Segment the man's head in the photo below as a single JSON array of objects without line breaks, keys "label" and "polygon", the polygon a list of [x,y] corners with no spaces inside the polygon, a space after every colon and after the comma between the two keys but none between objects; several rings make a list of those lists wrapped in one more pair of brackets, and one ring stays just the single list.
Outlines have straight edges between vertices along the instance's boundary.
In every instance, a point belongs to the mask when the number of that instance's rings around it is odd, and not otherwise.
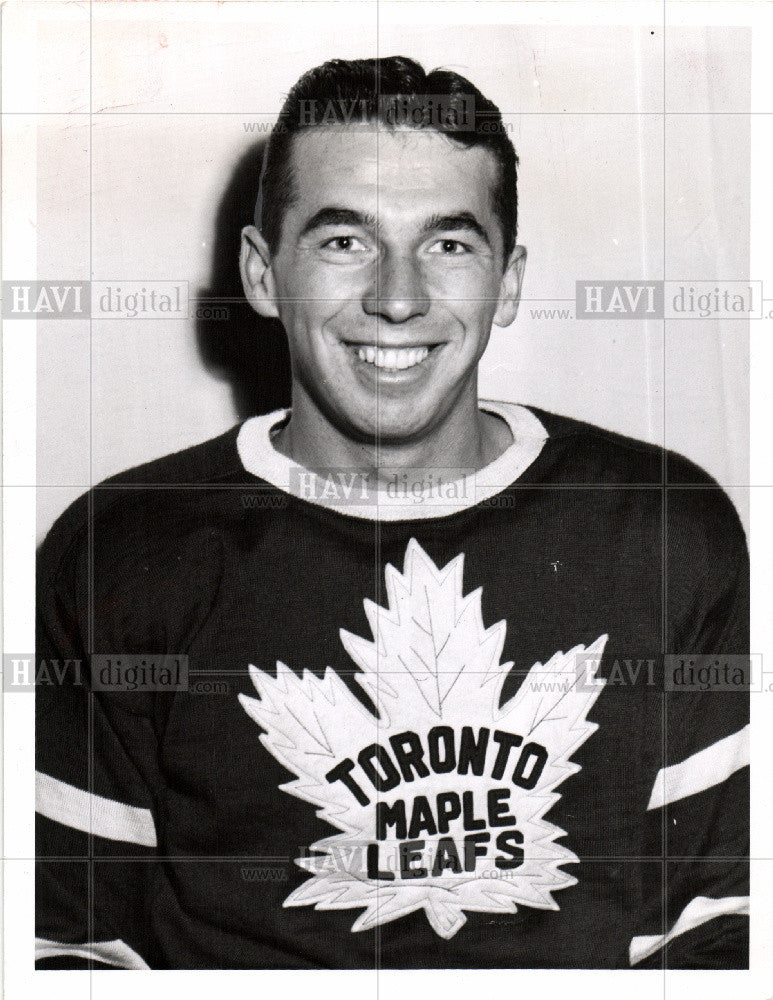
[{"label": "man's head", "polygon": [[516,157],[497,108],[463,77],[440,69],[428,74],[413,60],[395,57],[381,60],[331,61],[306,73],[291,90],[267,147],[254,227],[245,228],[241,268],[248,297],[260,315],[280,317],[287,332],[293,368],[293,407],[308,404],[349,437],[395,443],[410,442],[435,428],[463,400],[477,394],[476,371],[493,323],[506,327],[515,317],[525,254],[515,243],[517,218]]}]

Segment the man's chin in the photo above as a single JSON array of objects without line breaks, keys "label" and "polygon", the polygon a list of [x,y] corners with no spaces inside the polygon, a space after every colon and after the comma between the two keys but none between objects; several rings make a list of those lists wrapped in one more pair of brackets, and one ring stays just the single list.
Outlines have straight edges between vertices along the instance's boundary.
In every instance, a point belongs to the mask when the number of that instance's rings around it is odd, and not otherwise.
[{"label": "man's chin", "polygon": [[407,447],[421,441],[431,426],[431,421],[426,412],[420,414],[395,412],[392,407],[384,407],[367,415],[361,414],[347,421],[353,432],[352,436],[367,444],[398,448]]}]

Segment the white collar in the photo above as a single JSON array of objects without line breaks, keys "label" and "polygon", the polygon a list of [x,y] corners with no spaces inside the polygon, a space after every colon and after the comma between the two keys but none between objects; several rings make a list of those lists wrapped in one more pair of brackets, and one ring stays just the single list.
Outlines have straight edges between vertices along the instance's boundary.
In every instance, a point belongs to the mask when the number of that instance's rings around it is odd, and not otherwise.
[{"label": "white collar", "polygon": [[461,469],[449,470],[447,483],[442,470],[404,473],[413,477],[408,481],[396,472],[393,483],[388,488],[374,489],[352,470],[330,469],[321,474],[300,466],[275,449],[271,441],[271,430],[288,417],[289,410],[281,409],[269,414],[251,417],[241,426],[237,440],[238,455],[246,471],[270,483],[288,494],[350,516],[376,521],[395,521],[445,517],[471,507],[500,493],[521,476],[539,455],[548,436],[546,429],[532,412],[517,403],[480,400],[480,408],[503,418],[512,432],[513,442],[497,459],[476,472]]}]

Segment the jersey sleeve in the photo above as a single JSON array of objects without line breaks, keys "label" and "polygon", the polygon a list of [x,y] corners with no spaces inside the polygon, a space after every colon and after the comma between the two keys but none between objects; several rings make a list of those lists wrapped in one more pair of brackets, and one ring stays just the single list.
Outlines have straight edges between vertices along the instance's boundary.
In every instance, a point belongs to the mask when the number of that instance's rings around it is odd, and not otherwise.
[{"label": "jersey sleeve", "polygon": [[147,914],[158,863],[154,789],[157,755],[152,717],[141,699],[94,690],[89,661],[88,545],[70,541],[64,550],[57,529],[42,546],[38,568],[37,619],[37,662],[36,713],[36,967],[40,968],[110,967],[144,969],[157,966],[152,929]]},{"label": "jersey sleeve", "polygon": [[[635,968],[703,969],[748,968],[749,861],[749,670],[739,673],[739,665],[749,654],[749,563],[744,533],[728,499],[718,491],[697,501],[722,513],[702,520],[703,531],[685,531],[677,518],[666,522],[669,533],[665,579],[668,614],[667,650],[661,711],[662,754],[647,808],[647,860],[643,863],[644,903],[639,932],[630,943],[629,962]],[[697,502],[691,497],[683,506]]]}]

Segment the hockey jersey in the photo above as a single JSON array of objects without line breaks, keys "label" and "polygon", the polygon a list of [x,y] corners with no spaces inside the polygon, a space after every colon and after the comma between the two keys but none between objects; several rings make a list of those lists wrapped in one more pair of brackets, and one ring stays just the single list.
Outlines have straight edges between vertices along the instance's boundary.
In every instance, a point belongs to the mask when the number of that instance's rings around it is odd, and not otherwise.
[{"label": "hockey jersey", "polygon": [[716,665],[748,652],[748,564],[744,531],[726,494],[702,471],[683,457],[574,420],[515,404],[482,402],[480,406],[509,422],[514,442],[494,463],[478,471],[367,490],[348,470],[300,470],[274,448],[270,437],[288,413],[253,417],[214,440],[114,477],[94,488],[63,514],[40,549],[37,657],[73,667],[37,689],[37,953],[40,967],[203,968],[742,968],[748,964],[748,690],[694,682],[695,663]]}]

